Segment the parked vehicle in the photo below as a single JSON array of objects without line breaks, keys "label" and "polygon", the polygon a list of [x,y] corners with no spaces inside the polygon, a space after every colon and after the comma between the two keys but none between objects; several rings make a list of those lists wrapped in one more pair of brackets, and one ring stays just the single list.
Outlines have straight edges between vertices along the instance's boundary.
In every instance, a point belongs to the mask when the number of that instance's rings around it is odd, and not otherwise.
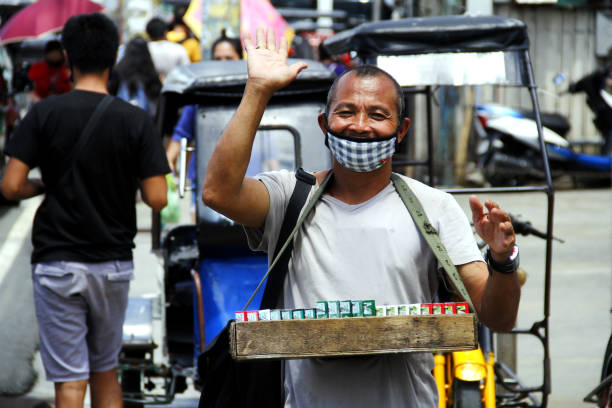
[{"label": "parked vehicle", "polygon": [[[159,278],[160,288],[159,296],[153,299],[130,299],[124,330],[124,343],[121,358],[120,376],[126,406],[141,406],[145,403],[170,403],[175,395],[187,389],[189,377],[197,386],[196,359],[200,352],[244,305],[267,269],[267,257],[248,248],[242,227],[209,208],[199,199],[208,163],[217,142],[238,106],[247,78],[246,60],[232,61],[206,61],[178,68],[170,73],[165,82],[159,104],[159,126],[164,134],[171,133],[182,106],[197,104],[197,113],[194,118],[196,167],[195,193],[196,198],[196,224],[179,226],[168,231],[162,241],[158,217],[153,226],[154,247],[163,250],[164,274]],[[254,175],[264,170],[283,169],[294,171],[300,167],[309,170],[331,167],[331,156],[324,144],[323,135],[315,118],[324,110],[327,92],[335,75],[318,62],[308,60],[308,67],[287,87],[275,94],[265,112],[254,145],[254,152],[247,174]],[[185,189],[187,142],[183,141],[179,170],[181,191]],[[152,331],[154,315],[162,322],[163,344],[154,344]],[[160,346],[163,351],[163,360],[155,361],[153,357],[155,348]]]},{"label": "parked vehicle", "polygon": [[[485,179],[493,186],[512,185],[523,185],[531,181],[545,179],[545,174],[538,141],[538,130],[532,112],[516,110],[505,106],[495,104],[475,105],[475,129],[480,138],[477,151]],[[580,153],[565,138],[571,124],[564,116],[557,114],[542,115],[543,133],[550,167],[553,178],[565,175],[582,180],[610,179],[612,168],[612,156]]]},{"label": "parked vehicle", "polygon": [[[545,240],[546,238],[544,301],[543,318],[528,329],[513,329],[512,334],[527,334],[536,336],[543,346],[542,385],[525,387],[510,369],[495,358],[487,328],[481,330],[481,347],[475,351],[442,354],[436,361],[437,378],[440,397],[440,407],[496,407],[515,406],[546,407],[551,384],[550,369],[548,320],[549,316],[554,192],[545,143],[545,133],[542,125],[529,53],[529,44],[526,27],[521,21],[494,16],[444,16],[440,17],[407,19],[364,24],[326,40],[324,44],[331,54],[338,55],[354,51],[362,61],[378,65],[396,78],[407,94],[424,95],[426,99],[427,136],[426,141],[427,159],[418,161],[411,157],[392,161],[395,166],[427,166],[429,185],[436,185],[434,174],[435,165],[432,110],[433,88],[439,86],[503,85],[529,88],[535,116],[535,143],[541,147],[536,151],[542,165],[543,185],[524,187],[509,186],[505,187],[468,189],[464,188],[446,189],[453,194],[491,194],[500,192],[545,193],[548,201]],[[496,392],[496,386],[501,386],[504,392]],[[446,365],[446,361],[453,361],[452,365]]]}]

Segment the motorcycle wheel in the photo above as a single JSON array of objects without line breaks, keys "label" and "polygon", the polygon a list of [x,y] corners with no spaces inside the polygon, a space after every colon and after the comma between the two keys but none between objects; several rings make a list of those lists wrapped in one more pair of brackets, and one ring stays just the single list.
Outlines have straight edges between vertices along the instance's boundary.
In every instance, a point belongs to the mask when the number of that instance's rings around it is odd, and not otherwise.
[{"label": "motorcycle wheel", "polygon": [[479,382],[469,381],[464,381],[455,379],[453,383],[453,408],[479,408],[483,407],[482,394]]}]

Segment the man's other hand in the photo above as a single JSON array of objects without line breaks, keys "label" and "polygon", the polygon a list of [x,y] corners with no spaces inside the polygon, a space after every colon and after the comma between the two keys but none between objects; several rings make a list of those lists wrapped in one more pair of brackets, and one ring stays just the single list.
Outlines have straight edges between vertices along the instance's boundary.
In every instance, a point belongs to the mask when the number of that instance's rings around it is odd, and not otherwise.
[{"label": "man's other hand", "polygon": [[[475,229],[479,236],[489,245],[493,259],[499,262],[503,262],[507,260],[512,253],[515,242],[515,235],[509,215],[496,203],[488,200],[484,202],[484,206],[476,196],[472,195],[469,199]],[[488,211],[489,212],[485,212],[485,206]]]}]

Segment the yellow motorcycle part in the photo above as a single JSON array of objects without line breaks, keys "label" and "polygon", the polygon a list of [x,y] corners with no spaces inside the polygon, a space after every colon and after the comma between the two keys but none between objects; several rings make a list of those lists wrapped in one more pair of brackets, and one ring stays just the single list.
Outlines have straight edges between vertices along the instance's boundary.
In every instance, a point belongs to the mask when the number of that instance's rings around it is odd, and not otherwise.
[{"label": "yellow motorcycle part", "polygon": [[494,371],[495,355],[491,351],[488,355],[486,364],[487,372],[484,391],[484,408],[495,408],[496,406],[495,376]]},{"label": "yellow motorcycle part", "polygon": [[452,352],[453,359],[454,377],[464,381],[480,381],[486,378],[487,374],[487,367],[482,350],[479,347],[478,349],[469,351]]},{"label": "yellow motorcycle part", "polygon": [[447,404],[446,385],[446,358],[447,358],[445,354],[434,354],[434,362],[433,375],[438,389],[439,401],[438,408],[446,408]]}]

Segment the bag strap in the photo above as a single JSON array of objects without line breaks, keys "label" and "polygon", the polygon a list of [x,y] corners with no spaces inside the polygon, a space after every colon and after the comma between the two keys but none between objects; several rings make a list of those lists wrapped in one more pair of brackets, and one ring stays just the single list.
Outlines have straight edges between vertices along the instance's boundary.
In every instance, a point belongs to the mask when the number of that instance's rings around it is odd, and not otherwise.
[{"label": "bag strap", "polygon": [[[299,169],[296,175],[296,187],[289,202],[285,216],[281,228],[281,233],[288,231],[288,235],[284,241],[281,240],[280,234],[277,243],[273,260],[264,276],[252,294],[243,310],[247,309],[255,296],[265,281],[270,275],[270,279],[266,286],[261,304],[265,308],[274,308],[281,292],[282,287],[288,268],[288,262],[290,258],[293,247],[293,238],[325,190],[332,176],[331,170],[326,178],[316,190],[308,202],[297,222],[293,223],[289,216],[297,218],[312,185],[310,182],[315,177],[302,170],[302,175]],[[298,201],[299,197],[303,197],[303,200],[300,204]],[[281,246],[278,245],[282,242],[285,243]],[[303,196],[305,190],[306,197]],[[274,271],[273,275],[270,274]]]},{"label": "bag strap", "polygon": [[397,173],[392,173],[391,178],[395,188],[419,229],[422,235],[438,260],[442,266],[449,281],[454,290],[467,302],[471,311],[476,314],[476,310],[457,270],[450,258],[445,247],[441,241],[437,230],[431,224],[421,204],[416,196],[405,181]]},{"label": "bag strap", "polygon": [[75,146],[68,156],[68,157],[63,161],[69,165],[64,170],[58,181],[61,180],[76,163],[76,158],[87,144],[94,129],[97,125],[102,115],[114,100],[114,97],[107,94],[98,104],[95,109],[82,132]]},{"label": "bag strap", "polygon": [[[282,243],[286,242],[293,228],[296,224],[300,213],[306,202],[307,198],[312,186],[316,184],[316,178],[311,174],[299,168],[295,174],[296,180],[296,184],[288,204],[278,238],[276,247],[272,259],[274,259],[279,255]],[[273,271],[269,275],[264,291],[261,303],[261,309],[273,308],[278,300],[278,295],[281,293],[288,264],[293,247],[293,239],[290,244],[281,256]]]}]

